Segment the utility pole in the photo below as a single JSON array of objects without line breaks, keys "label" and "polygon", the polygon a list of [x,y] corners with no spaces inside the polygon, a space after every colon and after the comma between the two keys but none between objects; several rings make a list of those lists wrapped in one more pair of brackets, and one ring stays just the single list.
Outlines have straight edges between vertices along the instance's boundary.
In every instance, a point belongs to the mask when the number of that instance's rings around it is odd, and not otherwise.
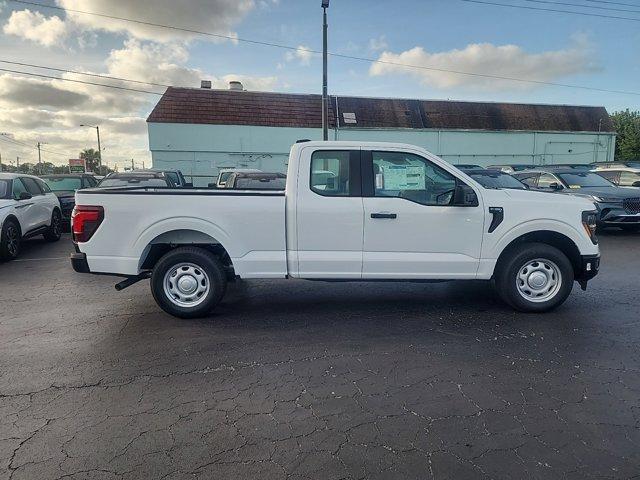
[{"label": "utility pole", "polygon": [[100,133],[98,125],[81,124],[80,126],[83,127],[95,128],[96,130],[97,135],[98,153],[98,174],[101,175],[102,170],[101,149]]},{"label": "utility pole", "polygon": [[323,138],[324,142],[328,140],[328,83],[327,76],[327,35],[328,31],[327,16],[327,9],[329,6],[329,0],[322,0],[323,16],[323,73],[322,96],[322,118]]},{"label": "utility pole", "polygon": [[3,169],[2,168],[2,156],[0,151],[0,171],[1,173]]},{"label": "utility pole", "polygon": [[132,157],[131,162],[131,170],[134,170],[134,161]]},{"label": "utility pole", "polygon": [[19,168],[19,161],[20,157],[18,155],[16,158],[16,172],[18,172]]},{"label": "utility pole", "polygon": [[41,157],[41,142],[39,142],[37,143],[38,155],[38,171],[41,175],[42,174]]}]

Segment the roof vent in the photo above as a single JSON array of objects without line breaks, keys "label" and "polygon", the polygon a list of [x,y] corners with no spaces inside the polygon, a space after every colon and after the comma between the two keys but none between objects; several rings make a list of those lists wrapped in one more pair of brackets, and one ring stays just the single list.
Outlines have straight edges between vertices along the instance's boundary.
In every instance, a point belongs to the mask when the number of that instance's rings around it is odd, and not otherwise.
[{"label": "roof vent", "polygon": [[229,90],[236,91],[243,91],[244,89],[243,84],[239,81],[230,81],[229,84]]},{"label": "roof vent", "polygon": [[212,87],[212,82],[209,80],[201,80],[201,88],[206,89],[211,89]]}]

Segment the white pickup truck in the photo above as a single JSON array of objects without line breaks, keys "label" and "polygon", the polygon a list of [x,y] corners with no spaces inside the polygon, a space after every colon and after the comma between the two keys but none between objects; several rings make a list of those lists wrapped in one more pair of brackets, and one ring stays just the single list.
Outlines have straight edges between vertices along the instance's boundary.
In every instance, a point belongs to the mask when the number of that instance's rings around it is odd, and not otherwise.
[{"label": "white pickup truck", "polygon": [[598,272],[600,256],[595,231],[597,217],[593,203],[585,199],[517,189],[488,189],[443,160],[421,148],[397,143],[300,141],[291,148],[285,191],[182,189],[167,187],[131,187],[79,190],[77,194],[72,226],[76,250],[70,261],[77,272],[119,275],[127,278],[115,286],[119,290],[143,278],[150,278],[152,294],[161,308],[172,315],[188,318],[206,315],[222,300],[228,281],[238,278],[333,280],[343,281],[394,280],[421,281],[475,279],[494,280],[499,294],[510,306],[523,311],[543,312],[564,303],[576,280],[583,287]]}]

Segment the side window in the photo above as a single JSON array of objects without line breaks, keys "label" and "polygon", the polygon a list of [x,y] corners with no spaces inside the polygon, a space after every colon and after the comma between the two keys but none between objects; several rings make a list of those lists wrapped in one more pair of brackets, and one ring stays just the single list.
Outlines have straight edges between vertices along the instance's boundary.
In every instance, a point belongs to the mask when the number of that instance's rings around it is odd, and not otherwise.
[{"label": "side window", "polygon": [[378,197],[397,197],[402,198],[426,205],[448,205],[452,202],[457,180],[455,176],[424,158],[410,153],[398,152],[379,152],[373,151],[372,155],[375,186],[374,195]]},{"label": "side window", "polygon": [[311,170],[310,187],[312,191],[324,196],[350,196],[351,192],[350,185],[350,151],[334,151],[320,150],[313,152],[311,159]]},{"label": "side window", "polygon": [[13,198],[17,200],[20,198],[21,193],[25,192],[28,193],[27,189],[26,188],[20,178],[15,178],[13,181],[12,192]]},{"label": "side window", "polygon": [[51,193],[51,190],[49,186],[43,181],[39,179],[35,179],[36,182],[43,193]]},{"label": "side window", "polygon": [[597,174],[608,180],[612,182],[612,183],[619,184],[620,180],[619,173],[614,171],[598,171]]},{"label": "side window", "polygon": [[639,182],[640,182],[640,174],[632,172],[621,172],[620,175],[619,185],[624,186],[634,186],[634,183]]},{"label": "side window", "polygon": [[34,196],[38,195],[42,195],[42,191],[34,179],[26,177],[22,177],[21,179],[30,194]]},{"label": "side window", "polygon": [[518,174],[520,175],[515,175],[516,178],[531,188],[536,188],[537,186],[537,182],[538,174]]},{"label": "side window", "polygon": [[556,184],[561,185],[561,182],[553,175],[546,173],[542,173],[539,178],[538,181],[538,188],[550,188],[550,185],[555,183]]}]

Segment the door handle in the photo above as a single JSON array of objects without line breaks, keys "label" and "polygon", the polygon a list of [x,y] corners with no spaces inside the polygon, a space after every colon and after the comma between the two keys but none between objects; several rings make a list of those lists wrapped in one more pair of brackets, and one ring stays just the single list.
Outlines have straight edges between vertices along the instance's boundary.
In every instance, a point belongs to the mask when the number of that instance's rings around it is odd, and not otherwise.
[{"label": "door handle", "polygon": [[397,218],[397,214],[393,213],[371,213],[371,215],[370,215],[372,219],[395,219]]}]

